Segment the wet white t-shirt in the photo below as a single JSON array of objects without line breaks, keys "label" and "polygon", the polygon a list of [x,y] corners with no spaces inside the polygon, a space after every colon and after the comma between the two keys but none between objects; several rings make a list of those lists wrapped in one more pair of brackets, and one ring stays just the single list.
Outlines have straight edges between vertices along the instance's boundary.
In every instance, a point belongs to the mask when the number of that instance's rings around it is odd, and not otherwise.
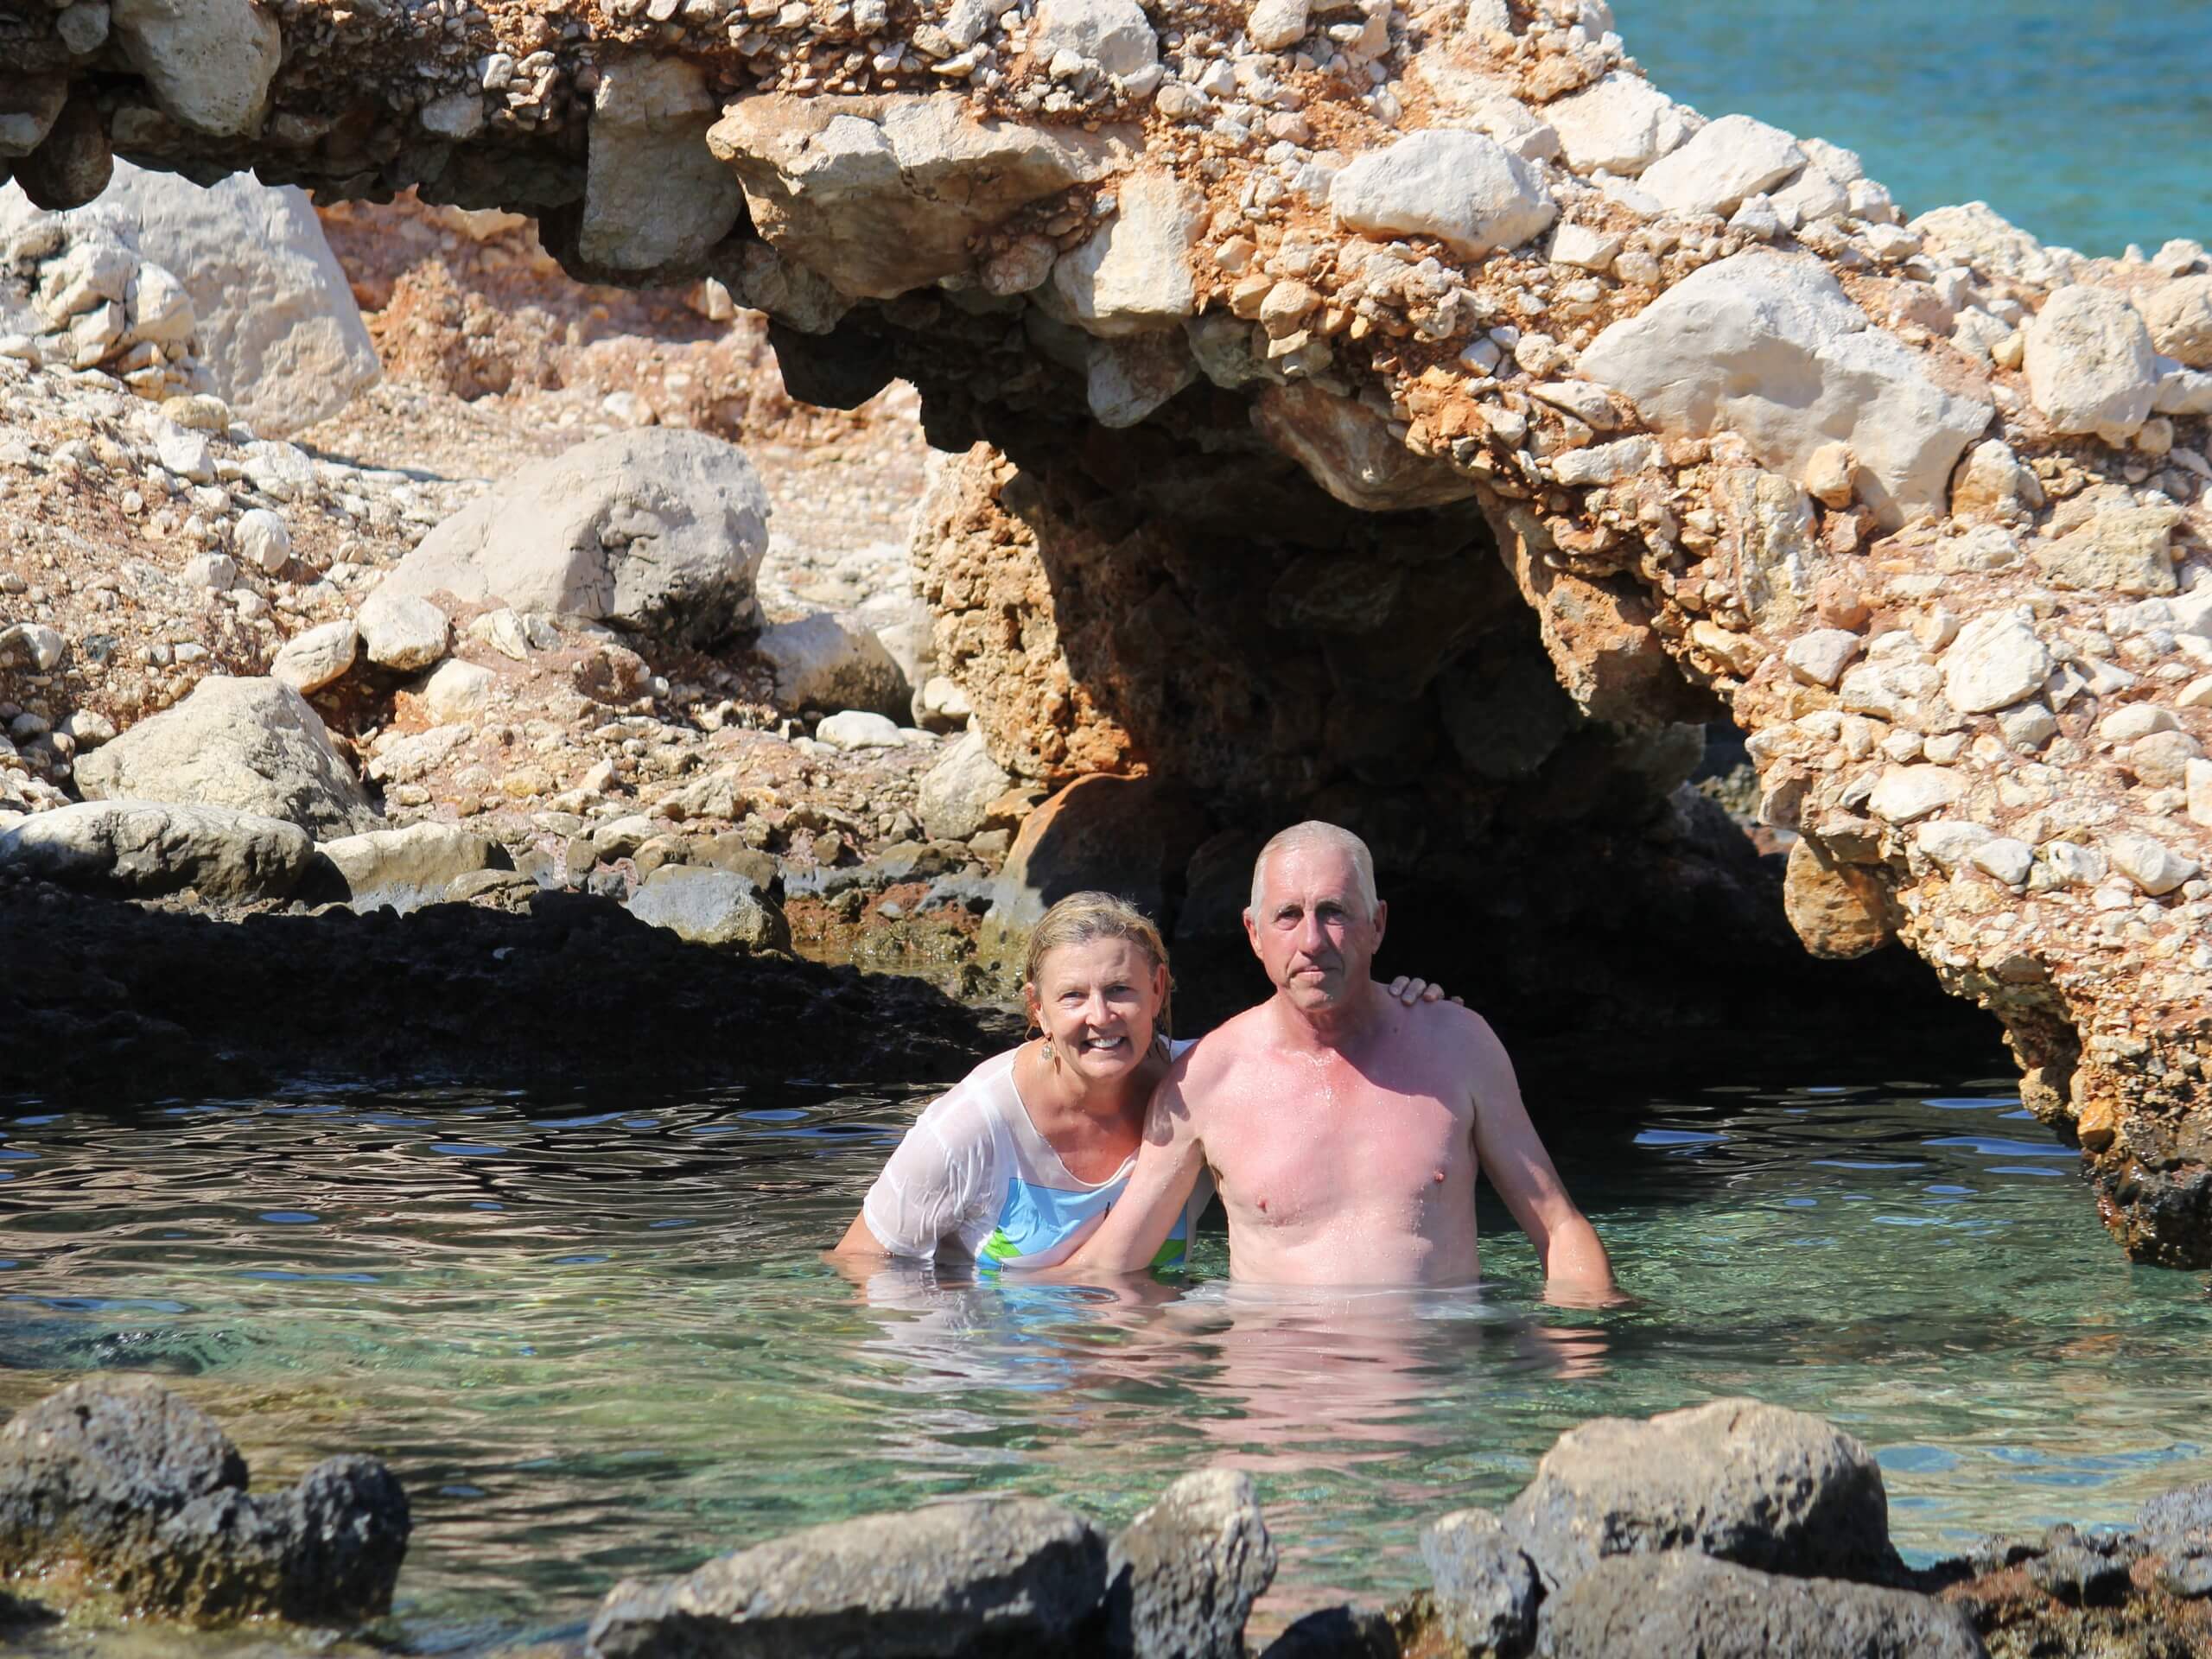
[{"label": "wet white t-shirt", "polygon": [[[1016,1049],[987,1060],[922,1112],[890,1158],[864,1200],[862,1214],[868,1230],[893,1255],[931,1259],[946,1244],[982,1266],[1020,1268],[1055,1266],[1075,1253],[1127,1187],[1135,1157],[1102,1183],[1087,1183],[1071,1174],[1030,1119],[1014,1083]],[[1203,1177],[1154,1265],[1180,1266],[1193,1223],[1211,1197],[1211,1184]],[[1171,1058],[1191,1046],[1185,1042],[1170,1045]]]}]

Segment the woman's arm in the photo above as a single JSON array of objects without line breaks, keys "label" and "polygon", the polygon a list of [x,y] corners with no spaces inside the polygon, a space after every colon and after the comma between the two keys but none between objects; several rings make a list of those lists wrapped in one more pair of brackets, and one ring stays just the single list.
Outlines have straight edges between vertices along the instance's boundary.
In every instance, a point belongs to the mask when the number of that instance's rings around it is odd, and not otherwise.
[{"label": "woman's arm", "polygon": [[837,1259],[862,1261],[887,1258],[926,1262],[934,1259],[941,1241],[957,1231],[965,1215],[989,1185],[995,1142],[975,1102],[957,1089],[926,1107],[894,1149],[867,1194],[862,1208],[828,1255]]},{"label": "woman's arm", "polygon": [[868,1227],[863,1216],[856,1214],[845,1233],[828,1254],[834,1257],[843,1259],[887,1259],[891,1254]]}]

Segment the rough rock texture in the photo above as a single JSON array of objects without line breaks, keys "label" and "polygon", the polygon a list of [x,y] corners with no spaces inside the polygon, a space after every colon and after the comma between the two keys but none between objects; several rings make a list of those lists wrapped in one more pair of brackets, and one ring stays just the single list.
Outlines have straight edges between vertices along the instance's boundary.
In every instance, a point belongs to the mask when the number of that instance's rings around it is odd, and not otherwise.
[{"label": "rough rock texture", "polygon": [[1863,1446],[1817,1418],[1749,1400],[1724,1400],[1640,1421],[1598,1418],[1566,1434],[1540,1462],[1535,1477],[1502,1515],[1505,1532],[1526,1552],[1552,1589],[1570,1584],[1608,1557],[1685,1549],[1773,1572],[1862,1579],[1888,1575],[1896,1567],[1888,1541],[1886,1497],[1878,1466]]},{"label": "rough rock texture", "polygon": [[1957,1610],[1912,1592],[1821,1579],[1782,1579],[1691,1552],[1605,1561],[1546,1603],[1536,1653],[1548,1659],[1980,1659],[1986,1650],[1967,1619]]},{"label": "rough rock texture", "polygon": [[293,823],[315,835],[351,834],[372,829],[378,819],[353,771],[336,752],[320,718],[296,690],[273,679],[222,677],[208,678],[176,706],[140,723],[79,761],[76,779],[88,799],[173,801],[226,807]]},{"label": "rough rock texture", "polygon": [[746,876],[728,871],[671,864],[652,870],[629,900],[630,914],[653,925],[668,928],[690,944],[732,946],[748,950],[790,950],[791,931],[780,911]]},{"label": "rough rock texture", "polygon": [[[259,128],[187,112],[167,60],[72,57],[58,23],[35,15],[7,42],[29,74],[54,75],[92,99],[108,142],[142,163],[204,175],[246,166],[339,195],[417,187],[435,200],[530,211],[576,270],[596,270],[563,225],[611,210],[590,201],[599,89],[641,54],[698,69],[721,111],[702,142],[746,194],[747,212],[697,258],[735,303],[766,309],[792,385],[845,397],[905,375],[918,388],[931,441],[945,449],[988,439],[1034,480],[1061,521],[1003,579],[1042,589],[990,608],[938,586],[993,755],[1017,777],[1154,766],[1207,782],[1246,817],[1363,804],[1396,862],[1425,832],[1484,820],[1444,751],[1437,686],[1448,670],[1488,688],[1494,602],[1538,611],[1538,644],[1589,726],[1558,752],[1604,748],[1580,791],[1665,774],[1684,681],[1711,690],[1749,734],[1769,825],[1868,873],[1895,900],[1899,939],[2006,1026],[2039,1116],[2080,1141],[2113,1231],[2149,1260],[2212,1262],[2212,803],[2170,781],[2172,756],[2107,734],[2106,721],[2142,705],[2201,747],[2212,698],[2211,385],[2196,300],[2171,287],[2204,274],[2202,249],[2095,262],[2040,245],[1979,203],[1926,213],[1909,224],[1847,150],[1737,118],[1700,125],[1633,90],[1641,78],[1607,10],[1581,0],[1515,7],[1418,5],[1312,28],[1285,46],[1261,46],[1241,13],[1106,1],[722,14],[620,3],[560,21],[529,4],[454,16],[316,3],[255,16],[283,37]],[[1190,311],[1125,334],[1113,308],[1084,315],[1051,278],[1163,180],[1204,199],[1182,270]],[[1334,210],[1408,143],[1492,143],[1555,217],[1535,241],[1457,237],[1466,206],[1440,184],[1417,215],[1357,231]],[[2021,609],[2053,665],[2037,694],[2006,708],[1961,709],[1946,693],[1945,649],[1967,624]],[[1230,595],[1298,641],[1332,630],[1309,603],[1338,604],[1357,627],[1325,669],[1326,688],[1253,684],[1285,642],[1262,637],[1218,657]],[[1586,813],[1587,839],[1551,836],[1554,887],[1653,859],[1651,803]],[[2031,860],[1944,862],[1923,842],[1930,823],[1968,824],[2029,849]],[[1788,654],[1815,631],[1848,631],[1864,645],[1832,688]],[[988,587],[991,548],[1014,543],[981,519],[976,554],[940,558]],[[656,221],[713,224],[704,172]],[[1916,772],[1910,817],[1869,809],[1891,769]],[[45,105],[16,113],[7,142],[16,150],[61,129]],[[129,319],[106,297],[81,311],[85,351]],[[260,57],[249,50],[225,94],[251,108]],[[1493,547],[1512,580],[1497,591],[1475,573]],[[1270,7],[1259,35],[1287,41],[1299,19]],[[1321,492],[1365,523],[1316,516]],[[1578,791],[1539,785],[1515,795],[1553,802]]]},{"label": "rough rock texture", "polygon": [[105,1376],[71,1385],[12,1418],[0,1433],[0,1571],[40,1574],[60,1585],[78,1574],[130,1611],[214,1624],[270,1615],[300,1620],[353,1620],[387,1611],[411,1526],[404,1491],[379,1461],[361,1456],[337,1457],[315,1466],[291,1491],[257,1497],[248,1494],[245,1461],[212,1420],[148,1378]]},{"label": "rough rock texture", "polygon": [[1446,1515],[1424,1531],[1420,1547],[1434,1583],[1433,1599],[1445,1635],[1472,1651],[1524,1652],[1534,1637],[1540,1592],[1535,1568],[1493,1512],[1472,1509]]},{"label": "rough rock texture", "polygon": [[518,471],[436,529],[378,587],[377,596],[395,601],[446,594],[467,603],[499,602],[515,610],[585,618],[690,642],[710,645],[758,615],[753,581],[766,546],[768,505],[757,478],[740,450],[707,434],[653,428],[592,441]]},{"label": "rough rock texture", "polygon": [[0,833],[0,869],[74,888],[133,896],[156,896],[190,888],[213,901],[284,898],[298,886],[315,851],[312,836],[294,823],[218,806],[115,799],[84,802],[31,817]]},{"label": "rough rock texture", "polygon": [[[175,274],[186,303],[177,339],[190,340],[207,389],[223,398],[260,436],[282,436],[332,416],[378,378],[381,367],[358,307],[303,191],[267,188],[248,175],[222,179],[206,188],[181,178],[122,163],[96,203],[59,218],[68,234],[83,220],[108,231],[151,265]],[[0,237],[30,228],[33,218],[0,191]],[[143,313],[150,293],[134,300]]]},{"label": "rough rock texture", "polygon": [[1233,1471],[1209,1469],[1180,1478],[1116,1537],[1108,1553],[1107,1569],[1110,1642],[1147,1659],[1244,1659],[1244,1624],[1254,1604],[1274,1580],[1277,1559],[1249,1476]]},{"label": "rough rock texture", "polygon": [[342,881],[345,899],[359,909],[381,906],[406,911],[440,899],[455,879],[480,871],[512,866],[504,849],[478,835],[455,825],[423,822],[405,826],[327,840],[314,849]]},{"label": "rough rock texture", "polygon": [[1098,1606],[1105,1585],[1105,1544],[1085,1520],[1057,1505],[1028,1499],[982,1499],[817,1527],[709,1563],[685,1577],[652,1586],[626,1580],[609,1593],[589,1629],[588,1648],[601,1659],[674,1659],[706,1652],[797,1659],[827,1654],[1007,1656],[1071,1649]]}]

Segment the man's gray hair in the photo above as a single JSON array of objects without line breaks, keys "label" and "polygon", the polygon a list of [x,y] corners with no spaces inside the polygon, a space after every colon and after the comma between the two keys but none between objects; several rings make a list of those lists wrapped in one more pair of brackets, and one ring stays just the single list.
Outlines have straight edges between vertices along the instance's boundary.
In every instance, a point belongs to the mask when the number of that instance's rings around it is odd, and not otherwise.
[{"label": "man's gray hair", "polygon": [[1324,849],[1344,855],[1352,865],[1358,893],[1370,920],[1376,913],[1378,900],[1372,855],[1366,843],[1357,836],[1342,827],[1320,820],[1306,820],[1280,831],[1262,847],[1255,862],[1249,905],[1256,917],[1262,902],[1266,868],[1271,858],[1281,853]]}]

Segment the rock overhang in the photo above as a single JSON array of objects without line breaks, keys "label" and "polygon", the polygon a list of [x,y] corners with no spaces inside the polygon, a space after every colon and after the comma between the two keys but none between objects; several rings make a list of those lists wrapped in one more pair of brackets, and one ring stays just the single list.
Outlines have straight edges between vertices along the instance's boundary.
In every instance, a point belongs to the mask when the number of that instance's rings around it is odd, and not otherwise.
[{"label": "rock overhang", "polygon": [[[1694,684],[1721,695],[1752,738],[1770,819],[1886,896],[1906,943],[2007,1023],[2039,1116],[2082,1141],[2131,1249],[2163,1260],[2212,1258],[2208,1077],[2212,760],[2212,653],[2195,620],[2207,594],[2212,346],[2201,247],[2113,262],[2042,247],[1978,203],[1905,221],[1851,152],[1738,118],[1707,123],[1643,80],[1602,3],[1209,8],[1070,0],[1002,9],[624,1],[586,15],[462,6],[219,8],[165,10],[181,40],[228,29],[247,49],[216,56],[162,48],[142,28],[89,42],[43,17],[10,26],[39,96],[7,117],[5,167],[88,179],[105,148],[206,177],[245,165],[340,196],[398,190],[580,219],[555,242],[588,271],[640,283],[705,270],[792,330],[912,373],[941,440],[1052,410],[1303,469],[1341,503],[1376,513],[1478,503],[1565,685],[1587,712],[1618,721]],[[1479,160],[1409,213],[1377,210],[1377,177],[1429,191],[1431,151]],[[2113,715],[2158,709],[2179,742],[2110,736]]]}]

